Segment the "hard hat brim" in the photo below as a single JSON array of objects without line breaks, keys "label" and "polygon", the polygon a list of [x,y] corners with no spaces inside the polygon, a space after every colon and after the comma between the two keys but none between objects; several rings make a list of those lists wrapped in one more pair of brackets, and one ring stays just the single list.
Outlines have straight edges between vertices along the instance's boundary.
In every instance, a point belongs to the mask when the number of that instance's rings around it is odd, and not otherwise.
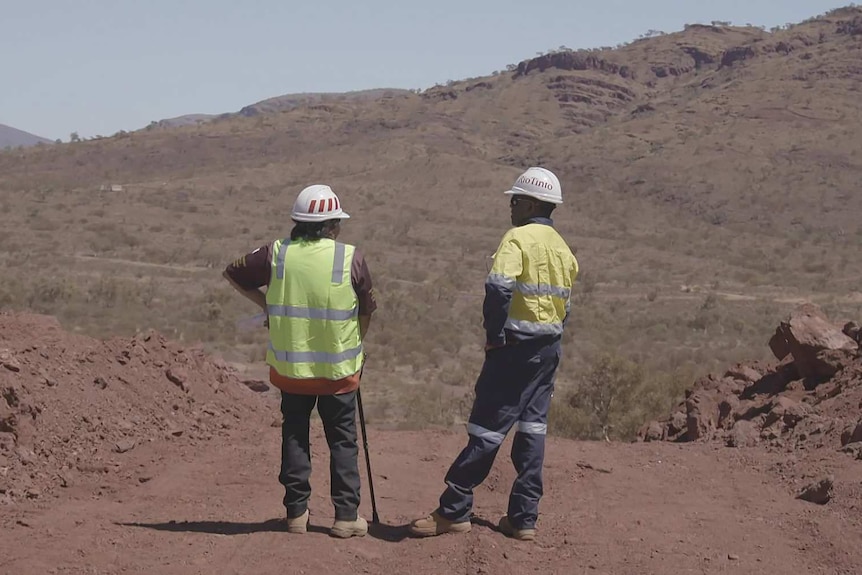
[{"label": "hard hat brim", "polygon": [[338,219],[350,219],[350,215],[347,213],[342,211],[341,213],[337,214],[292,214],[291,219],[298,222],[321,222]]},{"label": "hard hat brim", "polygon": [[506,195],[521,195],[534,198],[541,201],[557,205],[562,204],[562,199],[560,198],[553,197],[549,195],[541,195],[521,189],[513,188],[502,192]]}]

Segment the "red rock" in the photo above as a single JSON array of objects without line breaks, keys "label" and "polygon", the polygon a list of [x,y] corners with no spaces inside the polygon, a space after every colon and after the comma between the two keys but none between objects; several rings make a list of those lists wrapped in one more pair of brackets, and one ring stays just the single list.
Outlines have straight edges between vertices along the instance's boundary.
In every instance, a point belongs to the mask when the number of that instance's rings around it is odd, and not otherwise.
[{"label": "red rock", "polygon": [[179,386],[183,391],[188,392],[190,388],[187,381],[188,379],[188,373],[184,368],[178,367],[171,367],[166,370],[166,377],[173,383]]},{"label": "red rock", "polygon": [[6,349],[0,349],[0,365],[9,370],[15,372],[20,372],[21,367],[20,364],[14,356],[14,355],[10,350]]},{"label": "red rock", "polygon": [[177,367],[173,367],[166,370],[166,375],[169,380],[174,383],[178,385],[183,384],[187,380],[188,376],[187,372],[182,368]]},{"label": "red rock", "polygon": [[671,417],[668,423],[667,428],[668,436],[676,436],[686,431],[687,429],[686,416],[685,412],[677,411]]},{"label": "red rock", "polygon": [[645,428],[640,435],[642,440],[645,442],[655,441],[659,441],[663,438],[664,430],[661,424],[655,421],[649,423]]},{"label": "red rock", "polygon": [[711,393],[703,391],[694,391],[686,401],[686,418],[687,440],[694,441],[701,439],[708,438],[717,427],[719,412],[717,403],[714,397]]},{"label": "red rock", "polygon": [[259,380],[255,380],[250,379],[246,380],[243,380],[240,382],[251,390],[257,392],[265,392],[269,390],[269,386],[266,382]]},{"label": "red rock", "polygon": [[738,411],[741,403],[739,399],[736,395],[731,394],[725,397],[719,405],[719,412],[718,427],[727,427],[733,424],[734,419],[733,415]]},{"label": "red rock", "polygon": [[751,421],[741,420],[734,424],[726,439],[726,445],[730,447],[750,447],[756,445],[759,441],[759,435],[755,425]]},{"label": "red rock", "polygon": [[132,450],[137,444],[136,439],[124,439],[117,441],[114,447],[114,451],[118,453],[125,453]]},{"label": "red rock", "polygon": [[806,486],[797,496],[796,498],[822,505],[831,500],[834,481],[833,476],[828,476]]},{"label": "red rock", "polygon": [[841,439],[841,445],[845,446],[852,443],[862,442],[862,418],[858,422],[849,426],[842,432]]},{"label": "red rock", "polygon": [[851,321],[846,323],[843,327],[842,332],[850,338],[858,343],[862,342],[862,331],[856,322]]},{"label": "red rock", "polygon": [[833,350],[856,351],[858,344],[830,322],[818,307],[812,304],[804,304],[793,311],[788,320],[782,322],[769,342],[770,347],[777,358],[782,359],[791,354],[801,377],[824,378],[831,377],[836,371],[834,365],[822,358],[818,358],[818,353],[825,350]]},{"label": "red rock", "polygon": [[759,380],[764,375],[756,370],[746,365],[740,364],[729,370],[725,374],[726,377],[730,377],[748,383],[753,383]]}]

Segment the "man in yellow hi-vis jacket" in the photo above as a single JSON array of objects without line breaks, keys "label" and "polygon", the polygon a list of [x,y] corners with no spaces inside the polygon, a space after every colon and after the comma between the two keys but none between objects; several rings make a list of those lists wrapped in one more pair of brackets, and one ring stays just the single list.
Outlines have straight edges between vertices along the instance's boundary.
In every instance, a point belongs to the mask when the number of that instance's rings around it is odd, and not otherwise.
[{"label": "man in yellow hi-vis jacket", "polygon": [[562,203],[560,182],[551,171],[539,167],[530,167],[505,194],[510,195],[511,219],[514,227],[505,234],[494,256],[494,262],[485,284],[486,294],[483,307],[486,334],[485,361],[475,387],[475,398],[468,425],[469,443],[449,469],[445,479],[447,487],[440,499],[438,508],[430,515],[411,524],[410,531],[417,536],[433,536],[448,532],[461,533],[469,531],[474,488],[483,482],[507,433],[514,426],[516,431],[511,454],[517,477],[511,490],[507,513],[502,517],[498,526],[503,533],[520,540],[532,540],[535,536],[539,501],[543,492],[542,472],[547,419],[556,371],[560,360],[562,334],[570,309],[570,297],[579,264],[566,243],[553,227],[550,217],[555,206]]},{"label": "man in yellow hi-vis jacket", "polygon": [[279,480],[284,487],[288,533],[306,533],[309,519],[308,503],[311,493],[310,477],[311,469],[309,425],[311,412],[316,405],[321,418],[330,452],[331,497],[335,510],[335,521],[329,533],[337,537],[365,536],[368,522],[358,515],[360,488],[356,426],[356,399],[364,353],[362,345],[376,307],[369,269],[360,251],[352,245],[337,242],[341,221],[350,217],[342,210],[340,200],[328,185],[316,184],[305,188],[296,199],[291,216],[294,226],[289,237],[264,245],[229,265],[223,274],[233,287],[267,313],[270,340],[266,360],[270,368],[270,382],[282,392],[282,459]]}]

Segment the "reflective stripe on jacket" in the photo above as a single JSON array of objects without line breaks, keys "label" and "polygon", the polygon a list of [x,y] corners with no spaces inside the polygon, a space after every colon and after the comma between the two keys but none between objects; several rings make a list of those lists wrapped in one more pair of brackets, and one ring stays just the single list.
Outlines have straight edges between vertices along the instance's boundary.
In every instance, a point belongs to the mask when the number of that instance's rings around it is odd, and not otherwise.
[{"label": "reflective stripe on jacket", "polygon": [[486,294],[483,309],[487,343],[494,346],[506,343],[506,332],[510,332],[515,339],[529,339],[545,336],[560,337],[570,308],[571,291],[578,272],[578,263],[567,244],[554,228],[549,218],[533,218],[527,224],[511,229],[505,234],[495,254],[492,268],[485,282]]},{"label": "reflective stripe on jacket", "polygon": [[358,317],[358,299],[351,283],[351,267],[355,247],[328,239],[313,240],[277,240],[273,245],[271,265],[272,271],[266,295],[268,309],[270,342],[266,360],[280,375],[298,379],[322,378],[336,380],[355,374],[361,368],[362,348]]}]

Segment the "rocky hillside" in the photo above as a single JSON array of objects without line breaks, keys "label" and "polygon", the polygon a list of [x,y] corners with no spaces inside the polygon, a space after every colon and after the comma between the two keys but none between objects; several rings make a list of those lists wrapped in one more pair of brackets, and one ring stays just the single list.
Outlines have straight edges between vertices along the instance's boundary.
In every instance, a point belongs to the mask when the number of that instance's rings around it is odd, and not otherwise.
[{"label": "rocky hillside", "polygon": [[[381,307],[368,341],[376,359],[368,374],[379,382],[380,416],[391,421],[452,421],[470,389],[481,358],[481,301],[486,262],[510,221],[503,191],[526,165],[543,163],[561,175],[566,202],[555,213],[555,225],[577,252],[582,268],[559,384],[572,389],[599,353],[612,352],[642,364],[653,382],[686,381],[738,361],[770,357],[762,342],[774,323],[800,301],[820,302],[830,314],[859,318],[862,295],[855,291],[862,266],[862,195],[856,193],[862,172],[862,97],[862,37],[857,32],[862,9],[851,6],[773,33],[750,27],[695,26],[610,49],[547,54],[481,77],[455,81],[422,92],[317,101],[176,128],[155,128],[103,139],[0,154],[0,203],[7,225],[0,233],[0,263],[16,271],[0,278],[0,306],[57,315],[64,324],[91,334],[129,334],[152,327],[172,337],[205,341],[237,361],[260,361],[261,335],[237,333],[234,322],[248,310],[217,273],[229,261],[289,231],[288,210],[298,190],[313,181],[331,184],[352,216],[343,238],[362,247],[372,267]],[[41,262],[58,257],[74,263],[57,274]],[[657,398],[650,420],[668,408],[664,398]]]},{"label": "rocky hillside", "polygon": [[[555,167],[568,187],[623,201],[635,212],[662,219],[670,210],[718,226],[732,225],[786,235],[789,225],[830,234],[818,216],[826,213],[832,225],[854,235],[859,224],[849,215],[859,209],[857,196],[849,193],[862,169],[862,157],[854,126],[860,116],[861,8],[848,7],[774,33],[751,27],[691,25],[679,32],[642,39],[618,48],[559,52],[523,61],[510,72],[452,82],[417,94],[405,91],[374,91],[337,95],[294,95],[268,99],[214,122],[165,130],[144,131],[25,156],[0,156],[0,185],[16,187],[49,184],[69,186],[85,185],[106,179],[145,181],[268,166],[289,172],[289,180],[309,178],[310,166],[329,174],[341,173],[345,164],[368,166],[364,178],[379,176],[386,187],[398,186],[396,166],[411,158],[443,153],[459,156],[457,171],[466,171],[468,162],[481,162],[477,182],[504,166],[520,167],[539,162]],[[421,189],[432,185],[433,173],[411,169]],[[781,214],[774,208],[780,201],[795,207]]]}]

